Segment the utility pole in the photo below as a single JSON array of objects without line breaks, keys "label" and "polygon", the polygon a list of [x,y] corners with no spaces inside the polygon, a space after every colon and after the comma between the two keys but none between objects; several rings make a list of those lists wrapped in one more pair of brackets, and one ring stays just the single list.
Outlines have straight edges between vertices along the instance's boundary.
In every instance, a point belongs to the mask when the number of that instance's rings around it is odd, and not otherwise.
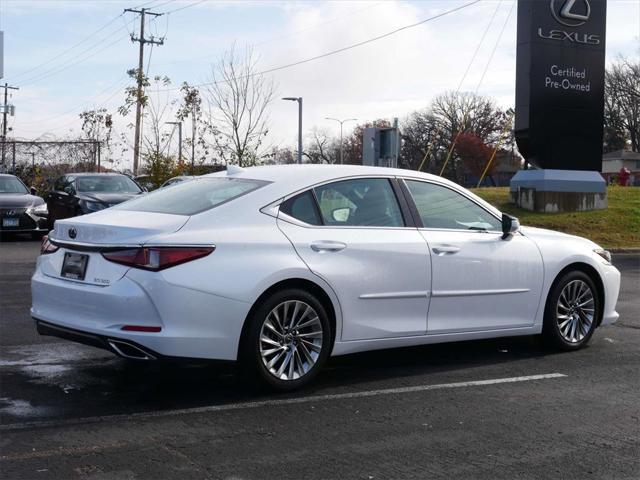
[{"label": "utility pole", "polygon": [[[182,158],[182,122],[165,122],[166,124],[173,125],[178,127],[178,160],[179,162]],[[191,173],[193,173],[194,165],[194,160],[192,156],[191,163]]]},{"label": "utility pole", "polygon": [[4,88],[3,118],[3,125],[1,157],[1,165],[4,166],[6,157],[6,147],[7,125],[7,116],[9,112],[8,97],[8,89],[16,90],[20,89],[18,87],[10,86],[6,83],[0,88]]},{"label": "utility pole", "polygon": [[340,163],[342,166],[343,162],[343,125],[345,122],[352,121],[356,121],[358,120],[354,118],[341,120],[335,118],[327,117],[324,119],[338,122],[340,125]]},{"label": "utility pole", "polygon": [[157,40],[152,36],[149,40],[145,36],[145,15],[151,15],[156,17],[164,14],[160,13],[155,13],[148,11],[149,9],[143,8],[139,10],[131,9],[125,9],[124,12],[140,13],[140,34],[137,38],[131,34],[131,42],[139,42],[139,61],[137,75],[136,121],[135,125],[134,146],[133,171],[134,176],[137,175],[139,160],[139,152],[141,129],[142,103],[142,94],[144,74],[144,45],[148,43],[154,45],[164,45],[164,37]]},{"label": "utility pole", "polygon": [[293,101],[298,102],[298,148],[297,163],[302,165],[302,124],[303,102],[303,97],[283,97],[282,100]]},{"label": "utility pole", "polygon": [[97,170],[99,174],[101,171],[101,142],[99,141],[97,141]]}]

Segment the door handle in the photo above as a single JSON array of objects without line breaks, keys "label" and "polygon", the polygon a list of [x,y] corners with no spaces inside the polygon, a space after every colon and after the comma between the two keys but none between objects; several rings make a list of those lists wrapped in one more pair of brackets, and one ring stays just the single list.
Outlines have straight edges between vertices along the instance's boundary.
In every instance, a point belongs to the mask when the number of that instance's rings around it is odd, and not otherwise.
[{"label": "door handle", "polygon": [[317,252],[337,252],[343,250],[347,246],[344,242],[328,241],[315,241],[310,244],[311,249]]},{"label": "door handle", "polygon": [[440,256],[447,255],[452,255],[459,252],[460,251],[460,247],[455,246],[451,245],[442,245],[444,246],[439,246],[432,249],[434,253]]}]

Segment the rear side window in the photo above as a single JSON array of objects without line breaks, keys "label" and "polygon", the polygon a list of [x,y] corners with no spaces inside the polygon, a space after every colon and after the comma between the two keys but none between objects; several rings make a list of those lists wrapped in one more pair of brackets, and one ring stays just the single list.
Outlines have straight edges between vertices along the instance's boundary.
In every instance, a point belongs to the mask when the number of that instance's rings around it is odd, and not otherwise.
[{"label": "rear side window", "polygon": [[307,191],[292,198],[287,200],[281,205],[280,210],[283,213],[289,216],[311,225],[321,225],[322,223],[311,191]]},{"label": "rear side window", "polygon": [[215,177],[208,177],[180,183],[166,189],[161,189],[154,192],[112,207],[113,209],[183,215],[193,215],[205,211],[249,193],[269,183],[261,180]]},{"label": "rear side window", "polygon": [[401,211],[389,180],[382,178],[362,178],[335,182],[317,187],[315,191],[324,224],[330,226],[359,226],[382,227],[405,227]]}]

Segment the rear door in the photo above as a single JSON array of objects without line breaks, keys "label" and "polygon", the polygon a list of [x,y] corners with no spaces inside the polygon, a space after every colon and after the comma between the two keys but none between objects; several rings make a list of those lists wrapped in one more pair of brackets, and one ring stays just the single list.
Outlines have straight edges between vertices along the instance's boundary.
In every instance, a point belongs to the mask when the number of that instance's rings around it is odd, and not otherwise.
[{"label": "rear door", "polygon": [[407,220],[400,203],[405,199],[396,193],[394,180],[386,178],[357,178],[325,184],[291,198],[281,205],[278,220],[279,227],[293,244],[298,254],[312,271],[331,285],[340,302],[343,320],[342,332],[336,332],[341,341],[425,335],[430,281],[430,257],[427,246],[418,230]]},{"label": "rear door", "polygon": [[543,266],[540,252],[533,241],[518,233],[502,240],[501,222],[496,216],[462,193],[441,184],[407,179],[406,184],[417,209],[422,225],[420,231],[431,249],[432,269],[432,289],[428,320],[428,334],[435,334],[525,327],[533,324],[540,301],[543,278]]}]

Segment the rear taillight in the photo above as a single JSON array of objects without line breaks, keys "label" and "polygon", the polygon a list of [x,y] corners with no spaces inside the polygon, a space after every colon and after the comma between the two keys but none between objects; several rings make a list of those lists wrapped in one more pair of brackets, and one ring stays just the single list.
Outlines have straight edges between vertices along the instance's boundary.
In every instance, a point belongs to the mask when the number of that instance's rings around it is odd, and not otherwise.
[{"label": "rear taillight", "polygon": [[57,251],[59,247],[56,246],[52,244],[49,240],[48,235],[44,235],[42,239],[40,251],[41,255],[53,253]]},{"label": "rear taillight", "polygon": [[101,253],[106,260],[137,268],[154,271],[158,271],[204,257],[208,255],[214,251],[215,247],[143,247],[139,248],[125,249]]}]

